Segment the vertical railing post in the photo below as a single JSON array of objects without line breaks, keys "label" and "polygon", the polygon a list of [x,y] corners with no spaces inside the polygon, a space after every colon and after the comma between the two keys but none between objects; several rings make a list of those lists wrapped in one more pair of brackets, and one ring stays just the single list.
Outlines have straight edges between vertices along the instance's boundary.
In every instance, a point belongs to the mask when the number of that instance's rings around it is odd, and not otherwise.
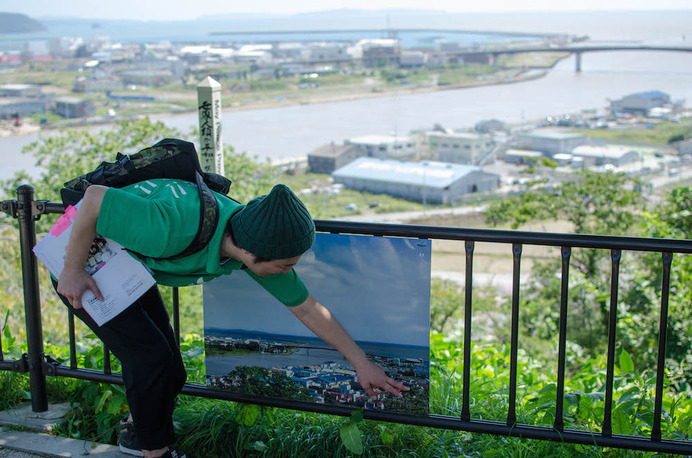
[{"label": "vertical railing post", "polygon": [[516,403],[518,352],[519,316],[520,275],[521,267],[522,244],[516,243],[512,245],[513,261],[513,278],[512,297],[511,316],[510,379],[508,406],[507,425],[512,426],[516,424]]},{"label": "vertical railing post", "polygon": [[70,368],[74,370],[78,368],[77,355],[76,342],[75,319],[74,314],[71,309],[68,309],[68,327],[69,337],[70,359]]},{"label": "vertical railing post", "polygon": [[561,274],[561,295],[560,306],[559,329],[558,366],[554,428],[556,431],[564,431],[564,426],[563,408],[565,377],[566,355],[567,325],[568,299],[569,297],[569,268],[571,253],[571,247],[563,246],[561,249],[562,267]]},{"label": "vertical railing post", "polygon": [[111,360],[111,353],[107,346],[104,343],[103,347],[104,357],[104,370],[103,368],[104,373],[109,375],[112,373]]},{"label": "vertical railing post", "polygon": [[36,412],[42,412],[48,410],[46,386],[46,378],[43,368],[44,355],[40,303],[37,261],[32,250],[36,243],[36,236],[34,206],[34,187],[25,184],[17,187],[18,204],[17,215],[19,223],[22,269],[28,356],[32,410]]},{"label": "vertical railing post", "polygon": [[174,286],[173,291],[173,312],[174,332],[178,346],[180,346],[181,342],[180,337],[181,339],[180,330],[180,314],[179,309],[180,303],[179,288]]},{"label": "vertical railing post", "polygon": [[661,302],[659,328],[658,358],[657,365],[655,396],[653,423],[650,440],[660,442],[662,437],[661,426],[661,421],[663,397],[665,372],[666,347],[667,337],[668,309],[669,305],[670,283],[671,269],[673,256],[673,252],[662,252],[662,259],[663,264],[661,294]]},{"label": "vertical railing post", "polygon": [[612,436],[612,412],[615,358],[615,350],[617,330],[617,308],[619,284],[619,269],[621,258],[621,250],[616,249],[611,251],[611,283],[610,310],[608,328],[608,338],[607,361],[606,380],[604,418],[602,426],[602,435],[608,437]]},{"label": "vertical railing post", "polygon": [[465,242],[466,262],[465,299],[465,314],[464,337],[464,357],[463,372],[462,405],[461,420],[470,421],[470,377],[471,355],[472,319],[472,300],[473,278],[473,256],[475,243],[472,239]]}]

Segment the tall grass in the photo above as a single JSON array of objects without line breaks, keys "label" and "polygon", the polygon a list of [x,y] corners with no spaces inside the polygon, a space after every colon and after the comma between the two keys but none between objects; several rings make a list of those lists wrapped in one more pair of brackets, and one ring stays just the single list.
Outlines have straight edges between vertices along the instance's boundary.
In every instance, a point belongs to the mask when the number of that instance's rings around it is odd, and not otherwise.
[{"label": "tall grass", "polygon": [[[387,423],[368,420],[356,421],[347,418],[190,397],[180,396],[174,419],[181,447],[192,457],[256,456],[261,457],[344,457],[355,455],[341,436],[345,425],[355,428],[362,443],[362,457],[523,456],[641,456],[639,452],[522,439]],[[122,387],[61,378],[49,378],[51,402],[70,399],[75,408],[68,420],[58,431],[71,437],[117,443],[117,435],[114,426],[127,411]],[[508,346],[489,343],[473,343],[471,363],[471,416],[475,419],[504,421],[507,413],[510,350]],[[613,414],[613,433],[645,436],[650,434],[653,417],[654,381],[649,371],[635,368],[627,353],[622,352],[616,372]],[[459,416],[461,412],[463,357],[463,333],[446,336],[433,332],[431,347],[430,413]],[[564,417],[566,428],[599,432],[603,417],[604,364],[597,358],[566,380]],[[520,351],[517,389],[518,421],[523,424],[550,426],[555,418],[555,375]],[[666,389],[664,400],[663,437],[669,439],[690,440],[692,419],[692,399]],[[200,336],[186,334],[180,347],[192,382],[202,382],[204,378],[203,341]],[[10,373],[0,374],[0,405],[7,407],[26,398],[27,376]],[[103,348],[89,341],[89,347],[80,344],[79,366],[89,368],[103,368]],[[3,340],[4,351],[12,354],[25,351],[25,344],[18,344],[8,331]],[[67,349],[48,345],[45,351],[60,361],[67,357]]]},{"label": "tall grass", "polygon": [[[175,418],[181,446],[193,457],[255,456],[260,457],[345,457],[354,455],[341,438],[340,432],[350,420],[346,418],[182,396]],[[362,457],[412,457],[481,456],[505,457],[526,456],[552,457],[557,456],[615,456],[619,457],[642,456],[641,452],[495,436],[364,420],[357,423],[362,443]],[[506,415],[507,408],[509,347],[474,343],[472,355],[471,414],[474,419],[502,420]],[[615,387],[614,430],[621,434],[644,435],[650,433],[653,381],[636,372],[625,356],[618,369]],[[461,413],[461,360],[463,335],[449,338],[434,333],[431,354],[431,412],[454,416]],[[519,422],[531,425],[551,425],[554,418],[555,377],[544,371],[525,355],[520,355],[518,388]],[[599,378],[604,374],[591,367],[568,379],[565,398],[565,420],[567,428],[600,431],[603,411],[603,385]],[[664,437],[689,440],[692,400],[668,392],[665,402]]]}]

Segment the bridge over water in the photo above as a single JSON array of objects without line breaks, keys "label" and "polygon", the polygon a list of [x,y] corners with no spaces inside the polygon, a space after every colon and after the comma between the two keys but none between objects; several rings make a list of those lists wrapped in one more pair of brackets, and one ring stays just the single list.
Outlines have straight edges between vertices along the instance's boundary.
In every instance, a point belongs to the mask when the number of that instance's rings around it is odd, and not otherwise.
[{"label": "bridge over water", "polygon": [[490,55],[494,65],[497,61],[497,58],[501,55],[525,53],[558,53],[563,52],[576,54],[576,72],[581,72],[581,62],[582,54],[588,52],[638,51],[680,52],[692,53],[692,47],[688,46],[643,45],[580,45],[578,46],[560,46],[538,47],[534,46],[528,47],[509,47],[479,50],[459,51],[454,54],[461,56],[474,55]]},{"label": "bridge over water", "polygon": [[[500,55],[527,53],[556,53],[563,52],[575,54],[576,58],[576,72],[581,72],[581,62],[582,54],[588,52],[643,51],[676,52],[692,52],[692,46],[676,46],[633,44],[601,45],[587,45],[546,46],[504,46],[492,48],[459,50],[449,53],[458,56],[475,56],[485,55],[490,56],[491,62],[496,65],[497,59]],[[549,33],[513,32],[435,28],[393,28],[379,29],[359,28],[357,29],[341,29],[333,30],[320,29],[298,30],[263,30],[211,32],[210,35],[239,35],[258,36],[285,35],[289,36],[359,34],[366,34],[379,33],[389,38],[398,38],[401,34],[410,33],[451,33],[508,36],[552,38],[563,37],[567,34]]]}]

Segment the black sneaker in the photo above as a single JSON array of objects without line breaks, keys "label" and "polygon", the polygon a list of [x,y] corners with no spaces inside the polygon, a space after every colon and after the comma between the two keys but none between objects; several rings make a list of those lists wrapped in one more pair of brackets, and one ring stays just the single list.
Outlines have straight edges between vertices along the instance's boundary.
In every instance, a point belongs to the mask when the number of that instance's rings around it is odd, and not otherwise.
[{"label": "black sneaker", "polygon": [[162,455],[161,456],[160,458],[186,458],[186,455],[181,451],[174,445],[172,445],[168,447],[168,451]]},{"label": "black sneaker", "polygon": [[142,457],[144,456],[133,422],[127,421],[127,417],[120,421],[120,427],[119,448],[122,453],[134,456]]}]

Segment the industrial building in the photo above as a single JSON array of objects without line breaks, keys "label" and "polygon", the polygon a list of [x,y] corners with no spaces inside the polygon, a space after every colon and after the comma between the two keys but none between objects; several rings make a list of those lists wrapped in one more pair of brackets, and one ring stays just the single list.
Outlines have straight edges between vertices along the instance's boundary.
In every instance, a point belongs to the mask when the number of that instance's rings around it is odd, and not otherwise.
[{"label": "industrial building", "polygon": [[13,97],[36,98],[43,96],[41,86],[32,84],[4,84],[0,86],[0,97]]},{"label": "industrial building", "polygon": [[566,153],[570,153],[578,146],[588,143],[588,137],[583,134],[568,133],[551,130],[534,131],[520,135],[519,140],[519,148],[524,149],[539,151],[550,157],[556,154]]},{"label": "industrial building", "polygon": [[335,183],[341,184],[350,189],[388,195],[426,203],[449,204],[462,200],[465,195],[472,193],[494,191],[499,187],[500,175],[484,172],[481,167],[432,161],[412,162],[379,159],[363,157],[335,171],[332,175]]},{"label": "industrial building", "polygon": [[363,148],[358,145],[352,144],[336,145],[332,143],[317,148],[308,154],[308,165],[313,173],[324,173],[329,174],[362,156],[366,154]]},{"label": "industrial building", "polygon": [[411,160],[416,158],[418,150],[417,142],[412,138],[405,136],[371,135],[356,137],[347,140],[346,143],[360,146],[365,152],[365,156],[383,159]]},{"label": "industrial building", "polygon": [[678,143],[678,151],[680,156],[685,156],[692,155],[692,139],[687,139]]},{"label": "industrial building", "polygon": [[624,145],[612,145],[605,144],[601,145],[582,145],[575,148],[572,152],[573,158],[582,158],[584,166],[602,166],[608,164],[618,167],[628,166],[637,163],[640,159],[639,153]]},{"label": "industrial building", "polygon": [[638,114],[646,115],[651,109],[665,106],[671,102],[670,96],[668,94],[661,91],[648,91],[628,95],[618,100],[611,101],[610,108],[612,112],[618,112]]},{"label": "industrial building", "polygon": [[543,155],[542,152],[525,150],[509,149],[504,154],[504,158],[505,162],[518,165],[531,165],[537,163]]},{"label": "industrial building", "polygon": [[36,114],[46,113],[51,108],[55,95],[52,93],[43,93],[41,87],[37,85],[27,84],[5,84],[0,86],[0,119],[4,119],[18,117],[24,117]]},{"label": "industrial building", "polygon": [[95,111],[95,105],[91,100],[72,97],[60,97],[55,102],[55,113],[66,118],[76,118],[93,116]]},{"label": "industrial building", "polygon": [[495,144],[491,136],[486,134],[480,134],[468,132],[448,132],[430,131],[423,134],[420,148],[425,157],[444,162],[448,162],[460,164],[479,165],[492,151]]}]

